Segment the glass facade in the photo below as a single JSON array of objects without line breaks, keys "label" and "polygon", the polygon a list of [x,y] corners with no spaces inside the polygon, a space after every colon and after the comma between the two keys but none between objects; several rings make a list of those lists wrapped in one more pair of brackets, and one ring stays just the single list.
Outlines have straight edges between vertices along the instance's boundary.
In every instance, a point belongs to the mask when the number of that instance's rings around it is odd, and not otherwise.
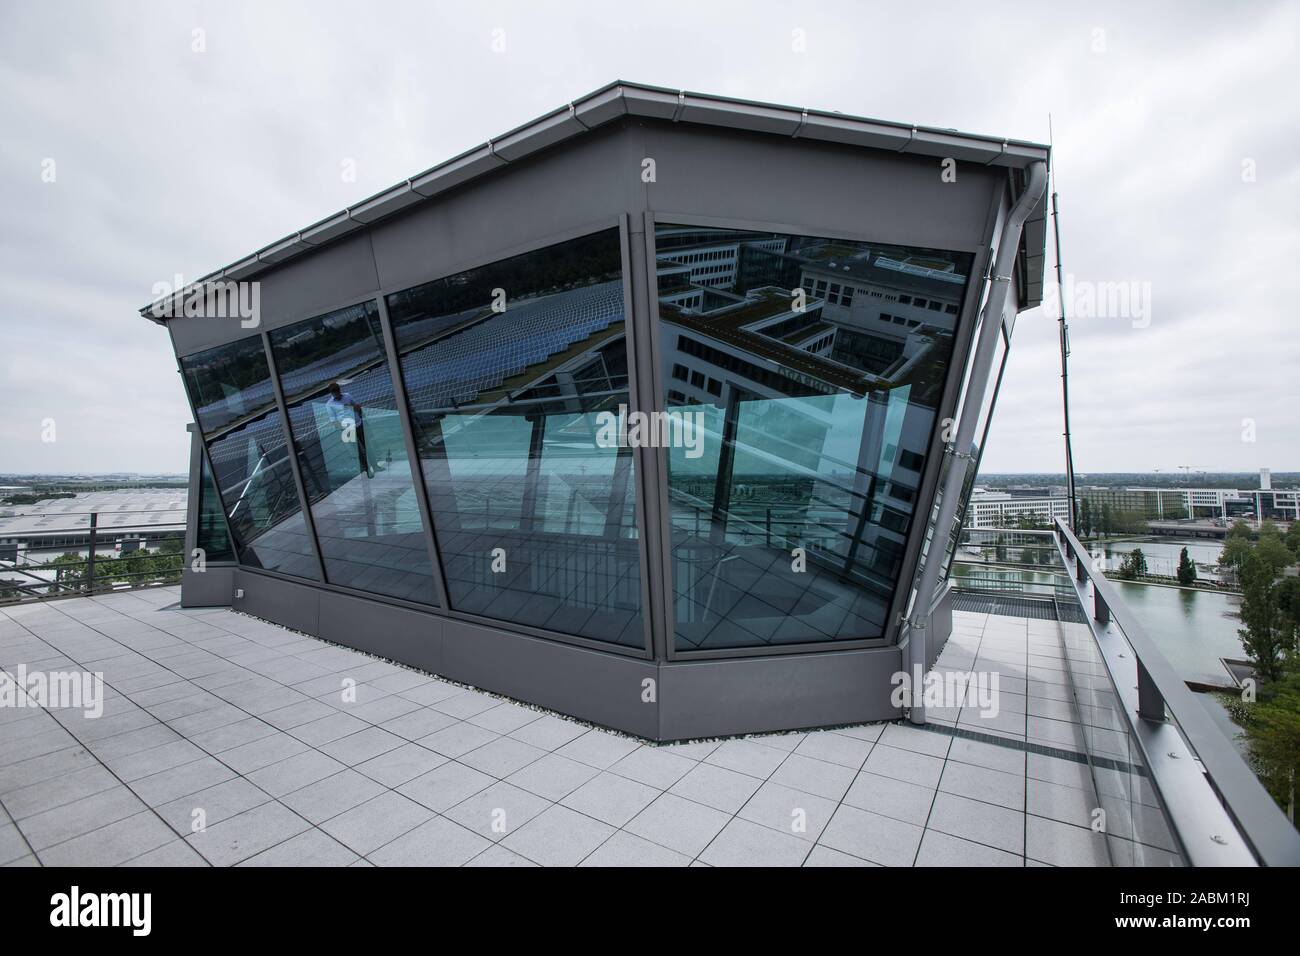
[{"label": "glass facade", "polygon": [[328,582],[423,603],[437,603],[433,574],[376,304],[368,302],[274,330],[268,335],[286,404],[292,436]]},{"label": "glass facade", "polygon": [[668,457],[674,644],[678,651],[765,647],[883,637],[945,382],[973,257],[967,254],[800,236],[661,224],[656,231],[662,383],[668,420],[694,441],[669,442]]},{"label": "glass facade", "polygon": [[197,546],[204,551],[205,561],[233,561],[235,556],[226,526],[224,511],[220,499],[217,495],[211,470],[205,455],[200,455],[201,467],[197,516],[198,525],[196,538]]},{"label": "glass facade", "polygon": [[[216,494],[204,490],[200,511],[222,507],[240,563],[347,588],[432,606],[502,623],[632,649],[647,648],[634,448],[666,464],[672,610],[670,645],[675,652],[772,649],[885,637],[947,376],[972,261],[969,254],[804,236],[664,224],[655,230],[662,407],[642,410],[631,400],[623,248],[617,228],[593,233],[310,318],[182,359],[182,368],[211,460]],[[217,554],[219,521],[204,520]],[[289,420],[283,422],[276,399],[277,379]]]},{"label": "glass facade", "polygon": [[609,439],[610,425],[628,405],[628,366],[619,231],[611,229],[397,292],[387,299],[451,607],[468,613],[628,647],[645,646],[641,609],[641,576],[632,449]]},{"label": "glass facade", "polygon": [[181,368],[211,460],[216,487],[224,505],[229,527],[242,563],[318,581],[318,564],[300,505],[262,339],[254,336],[180,359]]}]

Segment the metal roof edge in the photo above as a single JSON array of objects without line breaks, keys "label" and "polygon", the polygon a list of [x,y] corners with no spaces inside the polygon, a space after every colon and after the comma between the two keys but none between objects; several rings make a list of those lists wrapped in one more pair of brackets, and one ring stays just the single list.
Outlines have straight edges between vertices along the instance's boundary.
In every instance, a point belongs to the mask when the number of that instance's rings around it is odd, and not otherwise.
[{"label": "metal roof edge", "polygon": [[411,205],[423,202],[442,192],[627,115],[638,116],[821,141],[1019,169],[1036,160],[1049,160],[1050,147],[1037,143],[859,117],[832,111],[787,106],[617,80],[449,159],[285,237],[140,308],[138,313],[161,324],[159,310],[218,280],[241,281],[320,246],[367,227]]}]

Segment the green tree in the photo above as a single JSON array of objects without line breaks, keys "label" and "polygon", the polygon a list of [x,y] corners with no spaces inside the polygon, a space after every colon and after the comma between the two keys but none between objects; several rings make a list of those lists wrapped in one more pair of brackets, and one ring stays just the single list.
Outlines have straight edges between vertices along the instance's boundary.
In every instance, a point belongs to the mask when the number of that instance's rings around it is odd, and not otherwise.
[{"label": "green tree", "polygon": [[1295,622],[1286,618],[1280,611],[1279,602],[1283,591],[1275,585],[1276,574],[1272,567],[1252,552],[1241,566],[1240,575],[1242,597],[1239,614],[1244,626],[1239,632],[1244,647],[1260,676],[1267,680],[1277,680],[1281,675],[1284,655],[1295,648]]},{"label": "green tree", "polygon": [[1244,520],[1239,519],[1230,526],[1227,536],[1228,540],[1235,538],[1243,538],[1250,541],[1254,536],[1250,528]]},{"label": "green tree", "polygon": [[1261,782],[1282,808],[1294,825],[1296,821],[1296,796],[1297,778],[1300,774],[1300,663],[1293,654],[1288,658],[1279,679],[1263,684],[1255,704],[1232,706],[1233,713],[1242,725],[1245,732],[1250,759]]},{"label": "green tree", "polygon": [[995,555],[998,562],[1007,562],[1007,551],[1005,535],[1000,533],[997,536],[995,546]]},{"label": "green tree", "polygon": [[1085,497],[1079,501],[1078,508],[1078,532],[1081,537],[1086,537],[1090,535],[1091,531],[1091,507],[1088,499]]},{"label": "green tree", "polygon": [[1134,580],[1147,574],[1148,568],[1145,556],[1141,549],[1137,548],[1122,558],[1119,574],[1122,579],[1129,580]]},{"label": "green tree", "polygon": [[1291,521],[1284,538],[1285,542],[1293,554],[1300,558],[1300,521]]},{"label": "green tree", "polygon": [[1181,550],[1179,562],[1176,573],[1177,579],[1182,586],[1191,586],[1197,579],[1197,573],[1195,565],[1190,558],[1188,550],[1185,546]]},{"label": "green tree", "polygon": [[1249,538],[1233,534],[1231,531],[1226,539],[1218,560],[1221,566],[1239,573],[1244,562],[1254,551],[1253,545]]},{"label": "green tree", "polygon": [[1284,569],[1295,562],[1295,555],[1288,550],[1279,535],[1275,533],[1270,535],[1262,533],[1254,548],[1254,552],[1257,557],[1270,567],[1274,574],[1280,573]]}]

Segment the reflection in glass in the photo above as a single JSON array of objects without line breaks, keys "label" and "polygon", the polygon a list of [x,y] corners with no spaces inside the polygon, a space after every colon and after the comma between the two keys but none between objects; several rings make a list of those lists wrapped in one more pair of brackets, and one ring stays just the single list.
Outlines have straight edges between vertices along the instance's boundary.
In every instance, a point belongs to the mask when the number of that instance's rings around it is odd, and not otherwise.
[{"label": "reflection in glass", "polygon": [[213,477],[205,456],[201,456],[201,467],[197,516],[197,546],[203,550],[205,561],[229,561],[235,559],[226,525],[224,511],[220,500],[216,493]]},{"label": "reflection in glass", "polygon": [[606,642],[644,646],[640,609],[640,576],[631,449],[603,439],[600,427],[629,402],[620,242],[617,230],[609,230],[434,281],[387,298],[451,603],[458,610]]},{"label": "reflection in glass", "polygon": [[786,235],[660,224],[656,236],[663,383],[670,411],[696,416],[704,430],[703,450],[668,449],[676,648],[682,650],[769,646],[883,636],[944,384],[972,257],[965,254]]},{"label": "reflection in glass", "polygon": [[368,302],[271,331],[272,353],[280,376],[298,460],[328,580],[335,584],[425,603],[436,603],[433,575],[375,302]]},{"label": "reflection in glass", "polygon": [[182,358],[181,369],[207,445],[217,491],[224,505],[229,527],[243,564],[319,580],[319,569],[301,511],[261,337],[255,336]]}]

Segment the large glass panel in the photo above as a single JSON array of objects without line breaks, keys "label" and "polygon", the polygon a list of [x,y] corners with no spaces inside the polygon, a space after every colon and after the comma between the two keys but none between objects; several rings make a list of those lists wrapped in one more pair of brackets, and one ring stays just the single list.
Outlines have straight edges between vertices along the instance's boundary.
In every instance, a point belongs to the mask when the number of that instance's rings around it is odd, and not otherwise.
[{"label": "large glass panel", "polygon": [[206,456],[201,456],[201,473],[199,487],[197,546],[203,550],[206,561],[229,561],[235,558],[226,526],[224,510],[216,491],[211,470],[208,465]]},{"label": "large glass panel", "polygon": [[609,426],[629,400],[620,242],[617,230],[609,230],[444,278],[389,297],[388,301],[452,607],[471,613],[626,646],[643,647],[632,454]]},{"label": "large glass panel", "polygon": [[694,424],[704,441],[668,443],[675,645],[680,650],[773,646],[882,637],[898,580],[972,260],[969,254],[747,231],[661,224],[656,231],[663,381],[669,416]]},{"label": "large glass panel", "polygon": [[217,492],[222,500],[241,563],[319,580],[318,566],[303,517],[261,337],[254,336],[181,359],[182,372],[207,445]]},{"label": "large glass panel", "polygon": [[328,580],[335,584],[425,603],[436,603],[433,574],[375,302],[367,302],[277,329],[270,333],[273,355],[285,398],[294,444]]}]

